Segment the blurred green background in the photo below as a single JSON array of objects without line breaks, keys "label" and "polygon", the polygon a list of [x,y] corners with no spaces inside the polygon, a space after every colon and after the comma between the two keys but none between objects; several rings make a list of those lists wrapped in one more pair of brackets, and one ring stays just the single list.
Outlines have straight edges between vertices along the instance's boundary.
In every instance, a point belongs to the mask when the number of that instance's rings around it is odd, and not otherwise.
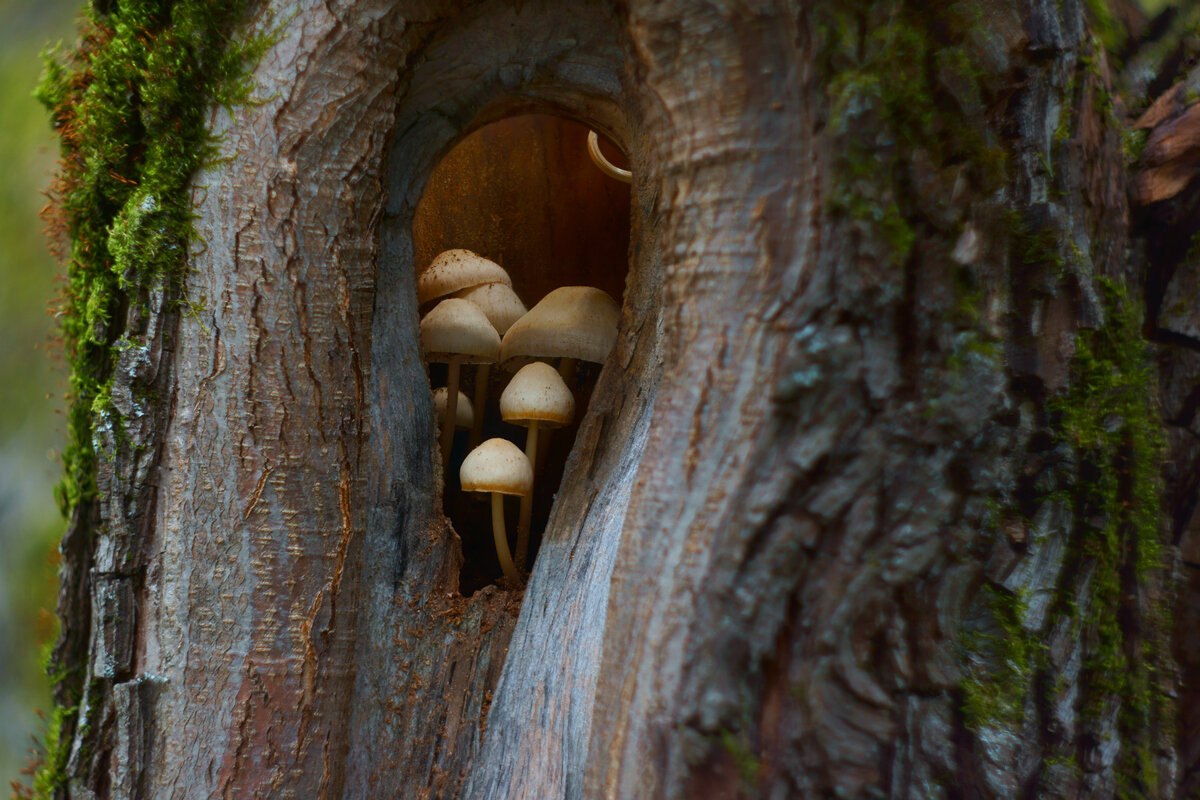
[{"label": "blurred green background", "polygon": [[[72,42],[80,0],[0,0],[0,191],[0,373],[0,788],[0,795],[28,757],[34,737],[42,731],[35,710],[49,708],[48,688],[40,666],[55,632],[53,611],[56,588],[55,547],[64,527],[51,493],[60,474],[58,451],[64,438],[61,412],[66,385],[61,356],[54,342],[55,324],[49,308],[60,289],[57,266],[49,254],[38,214],[57,152],[45,112],[30,96],[41,70],[39,52],[51,42]],[[1145,0],[1144,6],[1154,11],[1168,4],[1170,0]]]},{"label": "blurred green background", "polygon": [[51,492],[60,474],[59,455],[65,429],[60,411],[66,385],[54,340],[55,322],[47,306],[59,292],[58,267],[49,254],[38,213],[57,152],[44,109],[30,96],[42,69],[39,53],[49,42],[72,40],[79,0],[0,0],[0,313],[0,788],[2,794],[28,755],[33,736],[42,732],[34,709],[49,709],[49,692],[41,670],[42,652],[55,634],[52,611],[56,592],[56,568],[52,559],[64,526]]}]

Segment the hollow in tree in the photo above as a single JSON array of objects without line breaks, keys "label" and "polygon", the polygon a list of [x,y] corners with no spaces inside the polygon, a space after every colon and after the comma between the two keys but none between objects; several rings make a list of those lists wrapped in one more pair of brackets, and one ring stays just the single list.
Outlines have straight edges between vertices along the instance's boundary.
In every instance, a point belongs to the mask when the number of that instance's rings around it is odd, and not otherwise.
[{"label": "hollow in tree", "polygon": [[[44,92],[64,142],[56,207],[72,243],[64,333],[74,374],[56,681],[57,725],[40,782],[58,797],[895,797],[1187,797],[1200,785],[1197,688],[1197,358],[1194,37],[1195,3],[1183,3],[1150,22],[1130,2],[685,2],[681,0],[258,4],[95,2],[81,47],[49,72]],[[494,585],[484,569],[464,593],[462,544],[444,509],[430,380],[419,349],[416,274],[439,251],[476,242],[430,243],[428,226],[454,225],[453,209],[424,222],[420,211],[457,144],[553,123],[570,119],[628,154],[629,188],[596,172],[601,192],[625,192],[590,208],[629,226],[602,286],[620,306],[618,335],[581,410],[552,502],[524,591]],[[621,239],[550,242],[587,260]],[[558,179],[549,169],[523,172],[530,184]]]}]

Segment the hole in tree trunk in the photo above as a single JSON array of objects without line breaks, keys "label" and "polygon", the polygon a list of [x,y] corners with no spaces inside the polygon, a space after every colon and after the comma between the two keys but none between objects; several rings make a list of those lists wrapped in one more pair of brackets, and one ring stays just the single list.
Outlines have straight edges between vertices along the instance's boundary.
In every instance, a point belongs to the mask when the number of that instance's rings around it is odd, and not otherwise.
[{"label": "hole in tree trunk", "polygon": [[[588,126],[551,115],[529,114],[492,123],[467,136],[449,152],[435,168],[415,212],[413,233],[414,255],[418,275],[442,250],[465,247],[499,264],[509,272],[514,290],[529,309],[559,286],[586,285],[604,289],[619,305],[624,292],[630,236],[630,186],[604,175],[592,162],[587,149]],[[490,497],[461,492],[457,470],[467,452],[469,431],[457,431],[443,494],[444,510],[462,540],[463,558],[459,589],[465,597],[498,580],[501,570],[492,539]],[[579,425],[601,366],[580,361],[569,384],[575,395],[576,410],[573,424],[540,436],[546,443],[539,453],[534,485],[528,568],[532,564]],[[485,408],[474,411],[484,416],[482,438],[503,437],[524,449],[527,430],[500,420],[499,397],[512,374],[497,365],[491,368]],[[515,547],[519,499],[510,496],[505,502],[510,548]],[[601,151],[614,165],[628,170],[628,162],[618,149],[601,137]],[[474,398],[476,367],[463,366],[461,392]],[[446,385],[446,365],[430,364],[431,386]]]}]

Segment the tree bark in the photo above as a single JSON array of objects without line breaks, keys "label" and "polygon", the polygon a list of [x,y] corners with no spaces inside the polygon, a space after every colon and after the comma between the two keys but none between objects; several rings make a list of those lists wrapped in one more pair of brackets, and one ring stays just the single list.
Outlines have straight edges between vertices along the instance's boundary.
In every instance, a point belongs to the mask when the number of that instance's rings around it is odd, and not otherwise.
[{"label": "tree bark", "polygon": [[[337,4],[263,4],[251,26],[282,27],[253,73],[257,102],[211,112],[222,156],[192,179],[199,242],[188,255],[190,316],[161,301],[125,320],[149,360],[115,371],[114,399],[135,384],[158,387],[159,404],[100,467],[101,504],[78,508],[66,541],[60,662],[87,661],[64,797],[698,798],[703,797],[1186,797],[1200,776],[1194,697],[1200,654],[1192,635],[1199,558],[1195,258],[1186,254],[1195,216],[1192,111],[1182,92],[1150,119],[1140,164],[1123,150],[1127,119],[1174,85],[1173,68],[1148,64],[1132,38],[1118,75],[1078,0],[941,4],[549,0],[473,3],[350,0]],[[608,135],[629,153],[634,179],[620,332],[583,416],[526,590],[459,593],[461,544],[443,509],[431,394],[417,339],[415,227],[435,239],[465,222],[414,221],[433,169],[456,142],[487,123],[531,110],[568,116]],[[1142,25],[1130,10],[1112,25]]]}]

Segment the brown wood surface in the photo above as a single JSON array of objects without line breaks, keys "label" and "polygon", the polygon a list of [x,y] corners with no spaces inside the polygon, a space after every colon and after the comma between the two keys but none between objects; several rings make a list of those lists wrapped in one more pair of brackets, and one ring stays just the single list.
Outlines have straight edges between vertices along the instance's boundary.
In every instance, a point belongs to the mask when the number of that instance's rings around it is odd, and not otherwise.
[{"label": "brown wood surface", "polygon": [[587,156],[587,125],[547,114],[529,114],[494,122],[467,136],[440,160],[430,176],[413,221],[414,260],[419,274],[441,250],[464,247],[503,265],[513,280],[514,290],[529,308],[553,289],[565,285],[591,285],[605,290],[619,303],[623,295],[629,247],[630,186],[605,176]]}]

